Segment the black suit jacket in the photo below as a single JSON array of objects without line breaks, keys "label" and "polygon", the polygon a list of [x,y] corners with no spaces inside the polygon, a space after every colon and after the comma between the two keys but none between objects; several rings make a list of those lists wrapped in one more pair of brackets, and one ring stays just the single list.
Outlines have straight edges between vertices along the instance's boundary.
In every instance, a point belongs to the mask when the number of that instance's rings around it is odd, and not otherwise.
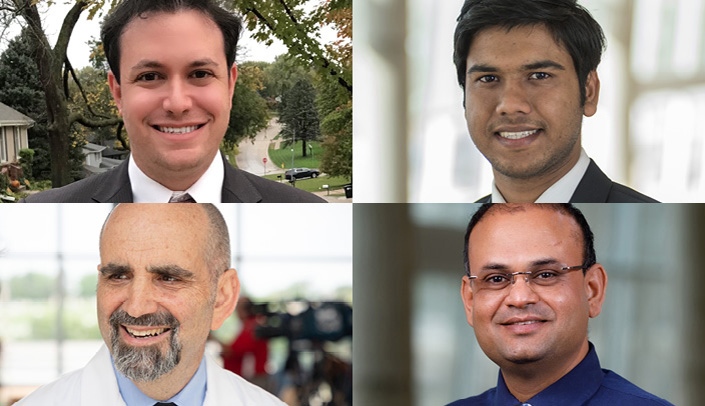
[{"label": "black suit jacket", "polygon": [[[127,160],[117,167],[102,174],[91,176],[87,178],[62,187],[41,192],[27,197],[23,202],[36,203],[129,203],[133,201],[133,197],[128,172],[128,164]],[[225,170],[222,191],[222,203],[318,203],[326,201],[311,193],[294,188],[288,185],[268,180],[233,167],[223,158]]]},{"label": "black suit jacket", "polygon": [[[591,158],[588,168],[583,176],[569,202],[572,203],[657,203],[659,202],[630,188],[612,181],[606,176]],[[491,203],[491,195],[487,195],[475,203]]]}]

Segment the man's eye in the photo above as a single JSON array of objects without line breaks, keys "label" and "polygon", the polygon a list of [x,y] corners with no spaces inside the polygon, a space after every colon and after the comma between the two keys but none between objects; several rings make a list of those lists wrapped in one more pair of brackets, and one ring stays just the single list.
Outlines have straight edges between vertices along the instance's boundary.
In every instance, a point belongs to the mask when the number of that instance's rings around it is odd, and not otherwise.
[{"label": "man's eye", "polygon": [[175,282],[179,281],[179,279],[173,276],[169,275],[163,275],[159,278],[163,281],[166,282]]},{"label": "man's eye", "polygon": [[214,76],[211,72],[205,71],[197,71],[193,73],[192,76],[197,79],[202,79]]},{"label": "man's eye", "polygon": [[149,73],[144,73],[139,75],[136,79],[138,81],[153,81],[159,79],[159,75],[157,73],[151,72],[147,72]]},{"label": "man's eye", "polygon": [[506,282],[510,279],[507,275],[503,274],[491,274],[493,275],[489,275],[483,280],[487,283],[492,284],[501,284]]},{"label": "man's eye", "polygon": [[118,273],[120,274],[112,274],[108,276],[108,279],[113,280],[123,280],[127,279],[127,275],[123,273]]},{"label": "man's eye", "polygon": [[550,78],[551,76],[550,74],[543,72],[535,72],[530,75],[530,79],[541,80]]},{"label": "man's eye", "polygon": [[557,272],[552,270],[541,270],[533,274],[533,279],[539,279],[546,280],[555,278],[561,275]]},{"label": "man's eye", "polygon": [[479,78],[478,79],[479,82],[486,83],[490,83],[495,82],[499,79],[495,76],[493,75],[486,75]]}]

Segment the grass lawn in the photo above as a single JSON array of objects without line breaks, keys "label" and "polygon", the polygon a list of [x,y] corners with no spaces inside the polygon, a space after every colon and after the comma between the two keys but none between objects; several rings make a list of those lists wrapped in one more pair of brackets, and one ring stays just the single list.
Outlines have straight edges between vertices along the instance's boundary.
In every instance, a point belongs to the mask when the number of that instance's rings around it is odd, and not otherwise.
[{"label": "grass lawn", "polygon": [[[296,187],[305,191],[314,192],[325,191],[322,187],[324,185],[329,185],[329,190],[332,192],[336,190],[342,191],[343,185],[350,183],[345,177],[328,177],[326,174],[317,178],[303,179],[296,180]],[[276,175],[266,175],[265,178],[273,180],[278,180]],[[288,181],[284,181],[285,185],[290,183]],[[338,192],[333,194],[339,194]],[[281,174],[283,180],[283,173],[282,175]]]},{"label": "grass lawn", "polygon": [[[294,146],[290,146],[277,150],[273,149],[274,144],[270,144],[269,149],[269,155],[272,161],[277,167],[282,168],[282,163],[284,169],[288,169],[292,167],[292,154],[291,149],[294,149],[294,167],[319,168],[323,150],[319,141],[307,142],[307,155],[304,159],[302,155],[302,141],[297,141]],[[311,150],[308,146],[313,145],[313,154],[311,154]]]}]

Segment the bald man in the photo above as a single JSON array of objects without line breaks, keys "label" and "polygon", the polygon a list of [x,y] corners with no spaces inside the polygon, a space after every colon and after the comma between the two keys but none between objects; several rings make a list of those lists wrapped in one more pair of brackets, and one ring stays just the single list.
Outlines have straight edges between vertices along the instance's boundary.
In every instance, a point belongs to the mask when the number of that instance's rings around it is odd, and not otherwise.
[{"label": "bald man", "polygon": [[219,328],[236,306],[240,288],[236,270],[230,267],[230,247],[227,227],[221,214],[214,206],[206,204],[123,204],[115,208],[104,224],[100,239],[100,263],[98,267],[97,304],[99,329],[106,344],[83,369],[65,375],[58,380],[42,387],[21,401],[18,405],[89,405],[124,406],[140,405],[213,406],[227,404],[258,405],[284,405],[277,398],[234,374],[221,368],[210,358],[204,355],[205,345],[209,332]]}]

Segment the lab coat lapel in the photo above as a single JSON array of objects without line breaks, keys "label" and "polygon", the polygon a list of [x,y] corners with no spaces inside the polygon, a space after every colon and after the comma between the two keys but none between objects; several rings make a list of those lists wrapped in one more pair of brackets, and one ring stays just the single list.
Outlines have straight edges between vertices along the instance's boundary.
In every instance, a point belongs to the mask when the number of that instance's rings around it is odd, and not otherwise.
[{"label": "lab coat lapel", "polygon": [[120,394],[117,382],[112,365],[109,351],[104,344],[96,355],[95,355],[82,371],[81,392],[81,406],[90,406],[94,405],[109,406],[126,406]]}]

